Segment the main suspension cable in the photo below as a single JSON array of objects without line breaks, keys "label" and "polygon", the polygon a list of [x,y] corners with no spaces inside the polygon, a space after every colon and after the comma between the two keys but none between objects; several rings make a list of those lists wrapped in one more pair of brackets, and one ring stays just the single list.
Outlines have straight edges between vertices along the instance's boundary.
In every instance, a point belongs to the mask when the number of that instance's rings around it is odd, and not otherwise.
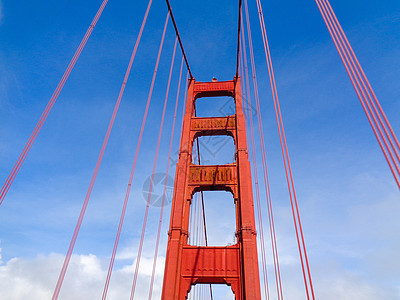
[{"label": "main suspension cable", "polygon": [[169,0],[166,0],[166,1],[171,18],[171,19],[173,23],[177,38],[178,38],[182,53],[186,63],[187,69],[190,75],[190,79],[192,79],[194,78],[191,71],[186,54],[185,53],[182,41],[181,40],[177,25],[173,14],[171,6]]},{"label": "main suspension cable", "polygon": [[105,7],[109,0],[104,0],[101,5],[88,29],[67,68],[63,75],[46,107],[34,129],[31,135],[23,149],[18,159],[7,178],[0,191],[0,205],[3,203],[4,199],[10,188],[15,178],[22,166],[24,162],[47,118],[51,110],[59,96],[76,63],[80,56],[99,19],[101,16]]},{"label": "main suspension cable", "polygon": [[238,22],[238,29],[237,46],[237,52],[236,69],[236,77],[238,77],[239,72],[240,54],[240,43],[241,37],[240,39],[241,33],[241,29],[242,7],[242,0],[239,0],[239,5]]},{"label": "main suspension cable", "polygon": [[86,210],[94,185],[104,154],[111,132],[120,104],[122,97],[124,93],[126,84],[129,77],[134,60],[141,38],[144,27],[147,19],[148,11],[150,7],[152,0],[150,2],[138,36],[136,40],[135,46],[131,56],[130,60],[120,91],[119,95],[114,108],[113,112],[99,156],[89,186],[77,223],[62,267],[52,298],[52,300],[57,300],[64,280],[64,279],[72,254],[82,223]]}]

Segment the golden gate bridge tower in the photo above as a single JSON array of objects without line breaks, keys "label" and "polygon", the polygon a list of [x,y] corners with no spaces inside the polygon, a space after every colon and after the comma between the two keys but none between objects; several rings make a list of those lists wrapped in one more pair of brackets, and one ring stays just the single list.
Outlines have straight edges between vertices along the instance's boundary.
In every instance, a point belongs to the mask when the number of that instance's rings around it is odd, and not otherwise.
[{"label": "golden gate bridge tower", "polygon": [[[240,77],[236,77],[231,81],[219,82],[215,80],[211,82],[197,82],[191,78],[189,85],[179,153],[179,161],[177,165],[173,198],[162,296],[163,300],[173,299],[180,300],[186,299],[192,285],[201,284],[225,284],[230,285],[237,299],[261,299],[254,210],[251,174],[247,148],[245,122],[243,110],[241,82]],[[196,192],[221,190],[231,192],[235,201],[237,243],[226,247],[196,246],[188,245],[189,220],[192,198]],[[192,163],[193,159],[192,149],[196,138],[203,136],[214,136],[216,135],[228,135],[234,139],[236,151],[235,156],[236,162],[225,165],[197,165]],[[225,117],[195,117],[195,101],[203,97],[217,97],[226,96],[233,97],[237,114]]]}]

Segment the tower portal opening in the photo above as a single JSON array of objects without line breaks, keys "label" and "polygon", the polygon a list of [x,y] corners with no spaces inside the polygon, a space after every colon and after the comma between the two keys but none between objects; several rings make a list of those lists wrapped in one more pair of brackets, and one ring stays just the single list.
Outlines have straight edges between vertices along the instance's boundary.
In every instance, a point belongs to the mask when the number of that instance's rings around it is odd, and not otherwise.
[{"label": "tower portal opening", "polygon": [[201,165],[221,165],[230,164],[235,162],[235,155],[236,149],[233,138],[229,136],[223,135],[217,135],[213,136],[201,136],[195,139],[193,144],[192,159],[192,163],[198,164],[198,159],[197,140],[199,144],[200,155],[200,159]]},{"label": "tower portal opening", "polygon": [[236,111],[234,99],[232,97],[224,96],[218,97],[206,97],[197,99],[195,103],[196,111],[196,117],[224,117],[234,115],[236,114]]},{"label": "tower portal opening", "polygon": [[[223,284],[211,284],[211,292],[210,290],[210,284],[197,284],[193,286],[192,286],[187,298],[188,300],[201,299],[207,299],[230,300],[235,300],[235,296],[230,286]],[[212,292],[212,297],[211,299],[211,294]]]},{"label": "tower portal opening", "polygon": [[228,246],[236,243],[236,216],[234,200],[232,195],[230,192],[220,191],[203,191],[204,209],[204,215],[203,214],[203,206],[201,192],[194,193],[190,211],[189,226],[189,238],[188,242],[190,245],[205,246],[204,216],[206,221],[206,229],[208,246]]}]

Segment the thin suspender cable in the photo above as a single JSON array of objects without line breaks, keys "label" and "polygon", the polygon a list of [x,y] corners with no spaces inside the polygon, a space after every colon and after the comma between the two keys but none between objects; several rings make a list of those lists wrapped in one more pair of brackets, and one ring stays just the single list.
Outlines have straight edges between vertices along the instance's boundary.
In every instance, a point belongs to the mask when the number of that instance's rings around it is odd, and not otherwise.
[{"label": "thin suspender cable", "polygon": [[196,207],[195,231],[196,239],[196,246],[200,246],[200,238],[199,240],[200,235],[199,231],[200,215],[200,196],[201,195],[197,194]]},{"label": "thin suspender cable", "polygon": [[197,227],[198,219],[198,207],[199,199],[198,194],[195,194],[194,210],[193,221],[194,219],[193,227],[194,241],[193,239],[194,243],[193,245],[198,246],[198,225]]},{"label": "thin suspender cable", "polygon": [[[339,32],[341,37],[341,40],[345,42],[345,46],[351,54],[351,58],[354,66],[354,61],[358,68],[355,68],[359,76],[360,72],[364,80],[363,83],[364,88],[367,92],[371,102],[383,128],[388,136],[387,130],[385,126],[387,126],[397,147],[398,151],[400,150],[400,144],[379,102],[374,91],[367,78],[347,38],[329,2],[330,1],[325,0],[325,6],[334,22],[335,26]],[[385,125],[382,125],[383,122],[375,106],[376,103],[380,112],[385,122]],[[397,152],[396,154],[398,160],[400,160]],[[368,85],[368,91],[364,84]],[[392,146],[396,152],[396,149],[392,143]],[[372,94],[373,99],[374,100],[370,99]],[[388,137],[389,141],[390,139],[389,135]]]},{"label": "thin suspender cable", "polygon": [[[377,110],[374,102],[364,80],[368,81],[366,77],[362,78],[359,70],[354,60],[357,60],[354,53],[351,55],[349,48],[351,49],[350,44],[346,44],[337,26],[341,26],[332,19],[333,10],[332,12],[327,11],[328,8],[322,4],[323,6],[321,12],[327,25],[332,37],[338,44],[334,43],[340,53],[344,54],[344,60],[342,60],[350,69],[351,75],[349,74],[353,79],[352,83],[355,89],[361,92],[362,97],[358,97],[362,103],[367,105],[368,111],[364,110],[370,122],[371,126],[379,131],[379,138],[376,133],[376,136],[383,152],[382,139],[399,175],[400,173],[399,168],[391,150],[388,146],[387,142],[377,121],[375,115],[376,114],[390,144],[398,161],[400,161],[399,155],[389,134],[387,129],[383,123],[382,119]],[[371,108],[370,103],[371,103],[374,109],[374,113]],[[370,118],[372,115],[373,121]],[[318,6],[321,3],[317,3]]]},{"label": "thin suspender cable", "polygon": [[[208,246],[208,242],[206,226],[206,221],[205,208],[203,191],[200,191],[201,195],[202,213],[203,220],[204,236],[205,242],[205,246]],[[200,149],[199,144],[199,139],[197,138],[196,140],[197,150],[198,164],[201,165]],[[212,286],[210,283],[209,287],[211,300],[213,300],[213,297]],[[194,106],[194,107],[195,117],[196,115],[196,106]]]},{"label": "thin suspender cable", "polygon": [[[264,287],[264,291],[266,299],[270,299],[268,278],[267,271],[267,262],[265,252],[265,244],[264,239],[263,224],[261,212],[261,205],[259,188],[258,177],[258,173],[256,159],[255,147],[253,143],[254,141],[254,133],[252,130],[250,123],[251,115],[247,109],[247,115],[245,112],[245,117],[247,117],[247,124],[250,132],[252,136],[250,149],[251,149],[253,164],[253,174],[254,182],[256,193],[256,197],[258,228],[261,251],[263,273]],[[248,105],[248,99],[250,99],[250,94],[245,82],[245,90],[247,90],[245,100],[246,104],[242,107],[245,109]],[[242,78],[244,78],[244,71],[242,68]],[[242,50],[242,60],[244,56],[244,52]],[[242,42],[243,48],[246,45]],[[243,40],[243,34],[242,37]]]},{"label": "thin suspender cable", "polygon": [[4,199],[10,188],[14,180],[26,158],[46,120],[50,112],[63,88],[83,50],[87,42],[99,19],[102,14],[105,7],[109,0],[104,0],[101,5],[80,44],[55,90],[45,109],[40,118],[31,135],[23,149],[17,161],[13,167],[5,182],[0,191],[0,205],[3,203]]},{"label": "thin suspender cable", "polygon": [[[260,235],[259,236],[261,249],[263,270],[264,288],[265,297],[268,299],[270,298],[268,278],[267,267],[266,251],[265,247],[264,232],[261,210],[261,206],[259,186],[258,177],[258,171],[256,157],[256,150],[255,143],[252,117],[250,112],[248,108],[247,112],[248,126],[250,133],[250,138],[251,144],[249,148],[251,149],[253,164],[253,171],[256,194],[257,215],[259,231]],[[246,94],[246,101],[247,107],[251,104],[251,97],[249,84],[248,79],[248,73],[245,81],[244,82]],[[243,69],[243,79],[247,70],[247,60],[245,46],[244,37],[244,33],[242,36],[243,53],[243,57],[245,69]],[[242,24],[243,26],[243,22],[241,19]]]},{"label": "thin suspender cable", "polygon": [[[254,57],[253,55],[252,62],[252,69],[254,73],[253,79],[253,83],[255,88],[255,96],[257,108],[256,109],[258,126],[259,128],[259,134],[263,166],[264,181],[266,192],[267,202],[267,206],[269,221],[271,241],[271,244],[274,262],[274,267],[278,299],[283,299],[283,295],[281,279],[277,245],[274,220],[272,206],[272,202],[270,192],[268,171],[263,131],[261,114],[261,110],[259,105],[258,88]],[[251,128],[253,137],[251,138],[254,140],[253,126],[251,118]],[[247,74],[247,83],[248,89],[250,88],[249,81],[249,76]],[[245,57],[246,71],[246,75],[248,72],[247,64],[247,60]],[[252,44],[250,41],[250,48],[252,54]],[[249,102],[251,105],[251,98],[249,95]],[[250,90],[248,90],[248,94],[250,95]],[[253,148],[255,148],[255,142],[254,142]],[[250,32],[249,30],[251,38],[251,29]]]},{"label": "thin suspender cable", "polygon": [[[135,169],[136,163],[132,168],[131,175],[129,179],[128,185],[123,206],[121,214],[117,232],[111,257],[105,284],[103,291],[102,300],[106,300],[108,291],[111,276],[115,260],[116,253],[118,246],[120,237],[125,215],[129,197]],[[119,99],[121,99],[129,76],[138,47],[144,28],[149,13],[150,7],[151,9],[152,0],[150,0],[148,4],[146,12],[140,29],[138,37],[136,41],[128,67],[121,89],[119,96]],[[141,139],[140,137],[137,148],[137,154],[140,148]]]},{"label": "thin suspender cable", "polygon": [[[302,262],[303,274],[304,275],[303,252],[308,276],[308,282],[304,276],[307,298],[309,299],[309,288],[311,292],[312,299],[315,299],[315,297],[311,275],[303,232],[297,199],[291,167],[288,150],[279,101],[272,62],[263,14],[260,0],[256,0],[259,16],[260,25],[262,33],[265,55],[266,57],[272,92],[280,139],[287,181],[290,197],[298,244],[300,257]],[[299,239],[299,234],[300,232],[301,245]],[[296,218],[298,224],[296,224]]]},{"label": "thin suspender cable", "polygon": [[[280,271],[275,229],[273,214],[272,203],[269,184],[268,171],[264,138],[261,114],[258,91],[258,87],[255,63],[253,49],[250,24],[247,2],[245,0],[245,6],[247,26],[248,38],[253,78],[254,91],[256,104],[257,119],[259,130],[259,137],[260,141],[262,158],[264,179],[267,201],[267,206],[269,219],[271,242],[274,264],[275,275],[278,299],[283,299],[283,294]],[[250,88],[246,55],[245,57],[245,66],[249,99],[249,105],[251,105]],[[250,118],[252,134],[253,136],[252,140],[254,140],[253,124],[252,118]],[[243,42],[245,45],[244,35],[243,37]],[[246,54],[246,50],[244,46],[244,51]],[[253,146],[255,149],[255,141]]]},{"label": "thin suspender cable", "polygon": [[[206,223],[205,208],[203,191],[200,191],[201,195],[202,213],[203,220],[204,234],[205,242],[205,246],[208,246],[208,240],[207,236]],[[197,148],[198,164],[201,165],[200,151],[199,144],[199,139],[197,138],[196,140]],[[211,300],[213,299],[212,287],[211,283],[209,286],[210,290],[210,294]],[[195,113],[196,115],[196,111],[195,109]]]},{"label": "thin suspender cable", "polygon": [[[316,1],[321,13],[344,65],[355,90],[377,140],[398,186],[400,189],[400,180],[399,182],[400,172],[399,167],[397,163],[400,159],[396,145],[398,148],[398,141],[383,111],[375,94],[366,77],[364,72],[359,63],[350,44],[339,23],[329,3],[327,5],[321,1]],[[383,127],[385,135],[381,132]],[[380,125],[376,119],[377,115]],[[397,159],[394,159],[393,152]],[[388,153],[392,161],[389,160]],[[388,146],[389,141],[391,148]],[[376,107],[378,105],[379,112]],[[371,108],[371,103],[373,108]]]},{"label": "thin suspender cable", "polygon": [[[208,242],[206,226],[206,218],[205,213],[204,198],[203,191],[200,191],[201,197],[202,211],[203,223],[204,229],[205,245],[208,246]],[[200,152],[199,145],[199,141],[197,137],[196,141],[197,147],[198,160],[198,164],[201,165]]]},{"label": "thin suspender cable", "polygon": [[204,233],[205,246],[208,246],[208,240],[207,236],[206,223],[205,208],[203,194],[203,192],[201,192],[201,196],[202,212],[202,217],[203,221]]},{"label": "thin suspender cable", "polygon": [[[196,246],[200,246],[200,231],[199,227],[200,221],[200,206],[201,204],[200,195],[198,192],[196,195],[196,201],[195,220],[195,244]],[[198,290],[196,287],[197,293],[198,295]]]},{"label": "thin suspender cable", "polygon": [[[163,117],[161,122],[159,139],[157,146],[155,159],[152,174],[148,198],[147,202],[146,207],[141,236],[137,257],[131,292],[130,299],[133,300],[135,292],[136,285],[141,256],[143,245],[145,232],[147,221],[149,209],[150,200],[152,189],[152,187],[157,159],[163,122],[164,121],[165,107],[164,105]],[[168,23],[170,15],[169,11],[166,18],[160,45],[158,53],[157,60],[155,67],[148,99],[144,121],[142,125],[141,138],[142,136],[144,127],[147,116],[148,109],[150,102],[158,69],[160,59],[165,37]],[[136,164],[137,159],[137,155],[135,155],[135,159],[134,164]]]},{"label": "thin suspender cable", "polygon": [[[314,295],[306,251],[301,223],[294,186],[290,163],[288,153],[283,125],[277,93],[273,69],[272,68],[272,62],[270,58],[269,47],[268,42],[266,36],[266,31],[261,8],[259,3],[257,0],[257,4],[259,13],[261,29],[263,34],[264,49],[266,54],[268,68],[271,84],[271,88],[273,92],[274,103],[280,137],[282,149],[282,153],[284,160],[285,170],[286,174],[289,193],[292,207],[293,217],[296,233],[297,240],[299,248],[299,252],[303,271],[303,275],[308,300],[309,298],[309,290],[304,267],[302,250],[304,253],[304,259],[306,263],[308,277],[310,281],[310,289],[314,300]],[[302,243],[302,248],[299,239],[299,231],[300,231]],[[297,217],[295,212],[295,211],[297,212]]]},{"label": "thin suspender cable", "polygon": [[198,199],[197,216],[197,246],[202,246],[201,236],[201,225],[202,221],[201,214],[201,196],[202,195],[198,194]]},{"label": "thin suspender cable", "polygon": [[[260,9],[259,3],[257,0],[257,5],[259,13],[260,21],[265,53],[267,58],[267,62],[273,96],[275,109],[275,113],[277,118],[278,127],[282,150],[282,154],[284,161],[285,171],[287,180],[288,188],[292,209],[294,225],[295,225],[296,235],[299,251],[303,274],[304,280],[305,290],[306,288],[307,299],[310,299],[308,284],[306,276],[306,271],[304,266],[303,253],[305,248],[303,243],[303,250],[300,241],[299,234],[299,230],[302,234],[301,223],[297,224],[298,220],[295,212],[297,207],[297,200],[295,195],[296,194],[292,195],[293,181],[291,175],[291,171],[290,162],[286,160],[288,159],[288,154],[284,132],[282,120],[280,114],[280,110],[279,103],[280,102],[276,101],[277,97],[274,74],[272,68],[272,64],[270,59],[268,42],[265,37],[264,24],[262,15],[262,11]],[[294,205],[293,197],[296,204],[296,209],[295,209]],[[305,254],[305,258],[307,258],[306,253]],[[288,177],[290,172],[290,178]],[[290,183],[292,183],[292,189]]]},{"label": "thin suspender cable", "polygon": [[[265,249],[265,245],[263,235],[263,229],[262,220],[259,213],[260,211],[260,206],[259,197],[260,199],[258,176],[258,171],[256,162],[255,149],[252,147],[251,130],[252,129],[250,124],[251,118],[251,114],[248,109],[249,105],[250,96],[250,92],[246,84],[245,69],[245,65],[244,60],[247,61],[244,41],[243,38],[243,34],[241,34],[241,67],[241,76],[243,79],[242,100],[244,99],[243,103],[243,107],[246,124],[248,145],[249,152],[251,156],[253,166],[252,167],[254,184],[255,188],[256,198],[256,206],[258,226],[258,232],[257,236],[260,242],[262,265],[263,269],[264,289],[268,283],[265,279],[266,279],[266,268]],[[269,300],[269,295],[265,289],[265,295]],[[244,30],[242,19],[240,21]]]},{"label": "thin suspender cable", "polygon": [[[201,196],[202,212],[204,232],[205,241],[205,245],[208,246],[208,242],[206,226],[206,218],[205,213],[204,198],[203,191],[200,191]],[[196,142],[197,152],[198,164],[201,165],[200,150],[199,144],[199,140],[197,137]],[[196,115],[196,108],[195,110],[195,117]],[[211,289],[211,284],[210,287]]]},{"label": "thin suspender cable", "polygon": [[130,60],[119,95],[116,103],[114,109],[106,134],[95,168],[80,214],[78,221],[76,225],[72,239],[70,243],[68,251],[64,261],[63,266],[58,279],[57,284],[54,291],[52,299],[54,300],[58,299],[60,291],[71,257],[76,241],[86,210],[88,203],[103,157],[108,141],[119,107],[125,88],[138,47],[146,20],[148,11],[147,11],[140,31],[136,41],[135,47]]},{"label": "thin suspender cable", "polygon": [[[160,238],[162,223],[166,191],[170,162],[170,158],[172,150],[172,145],[175,126],[176,117],[178,104],[180,87],[182,75],[182,71],[184,59],[182,56],[178,86],[177,94],[174,113],[173,124],[171,134],[170,144],[168,156],[164,187],[161,206],[160,210],[160,214],[158,230],[157,234],[155,251],[153,261],[153,266],[148,299],[151,300],[152,296],[157,260],[158,251]],[[174,62],[177,44],[178,39],[176,37],[174,48],[169,77],[165,103],[166,108],[166,102],[168,97],[170,82],[171,81]],[[164,110],[163,118],[165,113],[165,108]]]},{"label": "thin suspender cable", "polygon": [[191,208],[190,206],[191,216],[191,223],[190,227],[191,231],[191,245],[195,246],[197,245],[196,238],[196,222],[197,208],[196,210],[197,201],[195,197],[197,197],[197,194],[194,194],[192,199]]},{"label": "thin suspender cable", "polygon": [[[400,185],[396,174],[390,161],[386,151],[383,146],[382,141],[384,138],[380,129],[376,122],[375,117],[371,111],[371,108],[368,102],[366,102],[364,91],[360,88],[360,83],[354,72],[353,66],[351,64],[349,67],[349,53],[344,50],[342,45],[339,40],[336,33],[332,27],[331,21],[326,19],[325,11],[321,12],[323,13],[323,17],[327,25],[339,54],[341,58],[344,63],[346,70],[349,76],[357,94],[368,119],[379,144],[392,172],[397,184]],[[383,140],[391,158],[393,160],[392,154],[385,140]],[[397,171],[398,173],[398,167],[399,166],[395,165]],[[372,118],[375,120],[370,119],[372,114]],[[380,134],[379,136],[377,130],[378,130]],[[319,5],[319,3],[316,4]]]},{"label": "thin suspender cable", "polygon": [[[190,209],[189,216],[188,234],[188,243],[189,245],[193,245],[193,232],[192,228],[193,224],[193,211],[194,210]],[[193,204],[193,201],[192,202]]]}]

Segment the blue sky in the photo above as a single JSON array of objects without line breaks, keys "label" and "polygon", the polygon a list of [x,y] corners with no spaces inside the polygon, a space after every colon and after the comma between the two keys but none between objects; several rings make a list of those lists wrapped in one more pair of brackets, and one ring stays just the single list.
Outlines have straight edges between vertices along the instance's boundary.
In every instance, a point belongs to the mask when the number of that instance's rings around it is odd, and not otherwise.
[{"label": "blue sky", "polygon": [[[319,299],[400,299],[399,193],[314,1],[290,1],[262,1],[293,168],[316,293]],[[0,299],[43,299],[50,298],[78,216],[147,3],[122,0],[110,0],[84,51],[0,210]],[[0,8],[0,180],[4,180],[13,166],[100,4],[97,0],[44,1],[40,2],[1,0]],[[131,165],[166,13],[164,1],[154,1],[130,78],[92,196],[60,299],[79,299],[98,298],[101,292]],[[396,1],[354,1],[332,0],[332,5],[396,133],[400,135],[400,38],[400,3]],[[235,72],[237,1],[175,1],[171,2],[193,73],[197,80],[232,79]],[[289,299],[305,299],[302,283],[284,174],[255,3],[249,1],[268,157],[285,296]],[[169,24],[167,35],[120,246],[115,275],[111,281],[110,299],[128,297],[145,204],[141,188],[150,174],[174,40],[173,24]],[[159,208],[151,208],[138,299],[146,296]],[[157,172],[164,172],[179,70],[179,54],[174,74]],[[166,210],[155,299],[159,296],[170,206]],[[210,228],[230,227],[228,212],[218,223],[209,204]],[[213,159],[230,160],[221,150]],[[211,233],[217,240],[225,233],[217,230]],[[179,135],[176,134],[173,152],[177,152]],[[204,101],[204,113],[210,113]]]}]

